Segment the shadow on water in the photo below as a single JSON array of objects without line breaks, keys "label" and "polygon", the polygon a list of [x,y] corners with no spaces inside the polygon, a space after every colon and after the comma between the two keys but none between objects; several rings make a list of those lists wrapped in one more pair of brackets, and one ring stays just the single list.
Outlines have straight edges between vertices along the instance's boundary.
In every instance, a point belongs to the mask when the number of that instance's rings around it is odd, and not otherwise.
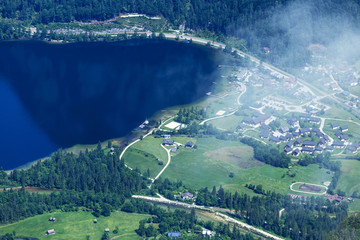
[{"label": "shadow on water", "polygon": [[[0,148],[0,154],[6,153],[7,158],[0,158],[0,164],[6,168],[15,167],[48,154],[59,147],[66,147],[76,144],[88,144],[124,135],[140,124],[146,117],[150,117],[157,111],[170,106],[189,103],[202,96],[211,89],[211,85],[217,76],[216,66],[221,62],[216,51],[195,45],[159,40],[132,40],[115,43],[80,43],[60,45],[29,41],[5,42],[0,43],[0,77],[9,87],[0,88],[0,93],[12,90],[21,106],[13,119],[22,118],[22,122],[12,129],[4,125],[8,132],[15,133],[19,137],[15,138],[8,134],[1,134],[2,142],[7,141],[9,145],[14,144],[15,148],[10,150],[5,146]],[[12,106],[16,105],[14,96],[9,99],[2,93],[0,97],[3,105]],[[19,143],[23,153],[8,153],[19,148]],[[3,114],[11,118],[13,113],[3,110]],[[32,149],[31,154],[25,152],[24,145]]]}]

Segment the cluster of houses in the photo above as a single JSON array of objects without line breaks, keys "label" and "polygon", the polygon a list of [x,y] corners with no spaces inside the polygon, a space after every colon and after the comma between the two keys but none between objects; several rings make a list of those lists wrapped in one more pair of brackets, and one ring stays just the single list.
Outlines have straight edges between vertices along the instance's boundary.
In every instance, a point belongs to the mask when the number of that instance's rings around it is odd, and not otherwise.
[{"label": "cluster of houses", "polygon": [[333,195],[329,195],[325,197],[331,202],[335,201],[340,202],[344,200],[346,198],[341,196],[340,196],[337,194]]},{"label": "cluster of houses", "polygon": [[245,117],[242,122],[242,123],[247,125],[250,126],[254,127],[258,127],[263,124],[269,124],[271,121],[271,115],[267,114],[263,114],[256,112],[250,117]]},{"label": "cluster of houses", "polygon": [[[171,139],[171,135],[165,134],[167,135],[163,135],[161,136],[165,139],[163,139],[162,145],[167,146],[173,146],[170,150],[172,153],[176,153],[178,149],[179,146],[183,146],[181,144],[177,144],[174,146],[173,147],[174,143],[175,143],[174,140]],[[185,148],[192,148],[196,145],[191,141],[189,141],[185,144]]]},{"label": "cluster of houses", "polygon": [[348,131],[348,126],[346,125],[341,126],[337,123],[336,122],[330,124],[331,129],[336,130],[335,135],[338,139],[340,141],[335,141],[332,145],[336,148],[341,148],[345,147],[345,143],[348,143],[346,146],[345,152],[350,153],[356,153],[360,148],[360,143],[354,143],[356,142],[349,143],[349,139],[349,135],[348,135],[344,133]]},{"label": "cluster of houses", "polygon": [[[276,144],[285,143],[284,150],[285,154],[291,154],[295,156],[299,155],[301,153],[309,154],[316,153],[321,153],[325,151],[333,152],[334,149],[346,147],[345,152],[352,153],[356,153],[360,148],[360,143],[349,143],[349,135],[344,134],[349,130],[347,125],[340,126],[338,123],[331,123],[330,125],[331,129],[336,130],[335,135],[338,139],[338,141],[332,141],[329,136],[316,127],[308,128],[309,127],[301,128],[299,126],[299,122],[297,118],[288,118],[287,121],[291,129],[287,126],[281,126],[277,131],[272,134],[269,126],[261,123],[260,130],[260,139],[268,139],[270,143]],[[309,123],[316,124],[320,124],[321,119],[316,117],[311,116],[311,114],[304,113],[300,115],[300,119],[306,119]],[[320,141],[302,141],[302,138],[309,134],[312,134],[317,137]],[[251,125],[250,119],[258,119],[257,118],[251,118],[242,120],[244,124]],[[244,126],[239,125],[238,129]]]}]

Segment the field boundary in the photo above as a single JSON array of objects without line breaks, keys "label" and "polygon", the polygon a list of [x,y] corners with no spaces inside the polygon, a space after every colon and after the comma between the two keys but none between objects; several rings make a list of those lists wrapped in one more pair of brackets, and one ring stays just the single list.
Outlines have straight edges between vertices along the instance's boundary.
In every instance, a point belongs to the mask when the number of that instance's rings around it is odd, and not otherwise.
[{"label": "field boundary", "polygon": [[[290,190],[294,191],[295,192],[310,194],[321,195],[327,194],[326,193],[328,189],[328,187],[323,185],[317,184],[308,183],[302,182],[295,182],[290,185]],[[315,192],[311,192],[307,191],[297,190],[293,189],[293,186],[296,184],[300,184],[311,185],[313,186],[325,188],[325,191],[320,193]]]}]

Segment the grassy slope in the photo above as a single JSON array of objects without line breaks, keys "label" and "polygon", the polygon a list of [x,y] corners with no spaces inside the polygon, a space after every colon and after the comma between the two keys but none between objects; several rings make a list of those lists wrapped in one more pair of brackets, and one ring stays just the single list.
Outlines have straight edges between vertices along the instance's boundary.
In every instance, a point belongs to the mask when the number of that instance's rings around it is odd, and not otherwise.
[{"label": "grassy slope", "polygon": [[[137,167],[139,168],[141,172],[146,172],[149,167],[150,170],[150,176],[155,177],[162,168],[167,162],[167,153],[160,145],[163,140],[162,138],[154,138],[153,136],[149,136],[144,139],[131,146],[125,153],[123,157],[127,165],[134,169]],[[133,149],[138,149],[142,151],[145,151],[153,156],[147,157],[134,151],[130,151]],[[159,166],[157,161],[152,157],[154,156],[165,164],[163,166]]]},{"label": "grassy slope", "polygon": [[[106,228],[110,228],[110,237],[118,236],[121,239],[138,239],[138,237],[134,230],[138,228],[139,221],[148,217],[148,215],[132,214],[121,212],[113,212],[110,217],[101,217],[97,218],[98,222],[97,224],[93,224],[94,217],[91,213],[85,212],[55,212],[29,218],[10,225],[0,227],[0,235],[7,233],[11,233],[16,230],[16,236],[24,236],[42,239],[65,239],[63,240],[72,239],[86,239],[86,236],[90,236],[90,239],[100,239]],[[48,229],[54,229],[56,233],[54,235],[46,236],[42,236]],[[118,234],[113,234],[112,232],[116,226],[119,228]],[[56,217],[56,222],[50,222],[47,220],[51,217]]]},{"label": "grassy slope", "polygon": [[338,183],[337,188],[343,190],[347,195],[351,195],[356,190],[360,192],[360,162],[356,160],[350,160],[346,159],[341,161],[342,165],[341,170],[341,176]]},{"label": "grassy slope", "polygon": [[[297,167],[292,170],[298,174],[293,178],[288,176],[282,177],[288,170],[265,165],[253,159],[253,154],[251,148],[236,141],[224,141],[213,138],[201,138],[196,141],[197,149],[185,149],[172,158],[172,162],[162,176],[174,181],[178,180],[182,180],[185,185],[196,188],[203,187],[222,186],[226,189],[233,191],[241,190],[242,192],[253,193],[243,186],[246,184],[262,184],[265,190],[272,190],[284,193],[290,192],[289,185],[294,181],[300,181],[320,184],[324,181],[330,181],[332,174],[327,174],[325,169],[319,169],[317,165],[312,165],[305,167]],[[235,174],[234,178],[229,177],[230,172]]]}]

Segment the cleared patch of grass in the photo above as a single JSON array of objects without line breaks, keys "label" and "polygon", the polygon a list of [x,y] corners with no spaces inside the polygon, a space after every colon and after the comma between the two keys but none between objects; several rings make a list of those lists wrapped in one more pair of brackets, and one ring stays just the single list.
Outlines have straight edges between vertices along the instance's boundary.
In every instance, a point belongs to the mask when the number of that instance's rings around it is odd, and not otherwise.
[{"label": "cleared patch of grass", "polygon": [[244,118],[241,116],[232,115],[227,117],[212,120],[207,123],[210,124],[211,124],[217,128],[231,131],[235,131],[236,129],[236,128],[242,120]]},{"label": "cleared patch of grass", "polygon": [[352,87],[349,89],[351,93],[355,95],[360,96],[360,86],[354,86],[356,87]]},{"label": "cleared patch of grass", "polygon": [[166,162],[163,162],[163,165],[159,165],[160,160],[153,155],[149,153],[133,148],[129,148],[131,149],[128,149],[124,156],[125,161],[128,166],[134,169],[138,168],[139,169],[141,173],[145,173],[148,169],[152,169],[150,171],[150,177],[153,178],[160,172]]},{"label": "cleared patch of grass", "polygon": [[339,189],[345,192],[347,196],[351,196],[354,191],[359,191],[360,193],[360,161],[347,159],[343,159],[345,160],[341,160],[342,165],[341,170],[341,174],[340,178],[338,182],[337,189]]},{"label": "cleared patch of grass", "polygon": [[[137,214],[131,214],[123,212],[114,212],[108,217],[101,217],[97,218],[98,222],[94,225],[93,221],[95,217],[90,212],[54,212],[33,217],[8,225],[0,227],[0,235],[7,233],[11,233],[15,231],[17,236],[24,236],[42,239],[57,239],[61,240],[74,239],[86,239],[86,236],[90,236],[90,240],[95,240],[100,239],[106,228],[110,228],[110,237],[122,236],[119,239],[138,239],[139,237],[134,230],[138,228],[139,221],[147,218],[150,216]],[[42,236],[46,231],[54,228],[55,232],[55,235]],[[47,220],[51,217],[55,217],[57,221],[51,222]],[[113,231],[117,226],[119,230],[117,234],[113,234]]]}]

